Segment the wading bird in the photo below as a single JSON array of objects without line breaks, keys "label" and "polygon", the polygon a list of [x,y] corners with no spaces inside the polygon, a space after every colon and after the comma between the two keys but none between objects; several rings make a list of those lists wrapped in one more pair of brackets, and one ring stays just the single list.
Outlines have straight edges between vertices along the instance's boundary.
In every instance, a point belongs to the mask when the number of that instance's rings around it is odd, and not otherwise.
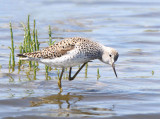
[{"label": "wading bird", "polygon": [[[29,53],[17,54],[18,57],[20,57],[20,60],[37,61],[45,64],[49,66],[59,67],[62,68],[61,74],[59,78],[58,85],[60,89],[61,90],[62,90],[61,81],[63,74],[65,68],[69,67],[69,80],[73,80],[84,66],[85,66],[86,63],[91,61],[95,59],[98,59],[104,63],[109,64],[111,65],[116,76],[117,78],[117,74],[116,72],[114,63],[117,61],[119,55],[117,51],[114,49],[110,47],[107,47],[99,43],[93,41],[86,38],[76,37],[72,38],[67,38],[46,48],[39,51],[37,51]],[[81,64],[83,64],[73,76],[73,78],[71,75],[72,67]]]}]

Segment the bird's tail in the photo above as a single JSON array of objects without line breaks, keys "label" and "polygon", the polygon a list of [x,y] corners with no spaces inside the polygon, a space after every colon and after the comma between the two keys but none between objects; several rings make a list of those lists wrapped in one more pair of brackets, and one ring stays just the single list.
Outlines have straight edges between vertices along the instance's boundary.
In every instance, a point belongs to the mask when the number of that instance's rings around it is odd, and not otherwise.
[{"label": "bird's tail", "polygon": [[27,60],[27,61],[31,60],[27,55],[23,54],[17,54],[16,57],[19,57],[20,60]]},{"label": "bird's tail", "polygon": [[22,54],[17,54],[16,57],[24,57],[22,58],[27,57],[26,55]]},{"label": "bird's tail", "polygon": [[39,60],[39,58],[41,58],[40,52],[38,50],[37,52],[27,53],[19,54],[15,55],[21,59],[19,60],[25,60],[30,61],[35,60]]}]

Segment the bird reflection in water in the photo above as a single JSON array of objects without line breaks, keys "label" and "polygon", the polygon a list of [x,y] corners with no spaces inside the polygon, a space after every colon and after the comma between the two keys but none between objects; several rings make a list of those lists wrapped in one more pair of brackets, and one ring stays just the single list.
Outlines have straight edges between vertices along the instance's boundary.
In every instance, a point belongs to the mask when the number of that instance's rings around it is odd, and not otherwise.
[{"label": "bird reflection in water", "polygon": [[[41,97],[37,99],[39,100],[30,101],[30,106],[33,107],[40,106],[46,104],[50,104],[58,105],[58,109],[54,107],[49,108],[45,109],[45,113],[48,109],[53,113],[47,113],[51,116],[52,115],[54,117],[72,117],[73,115],[80,116],[80,115],[87,116],[93,116],[93,117],[97,115],[102,116],[111,116],[115,115],[114,108],[114,106],[110,107],[111,108],[98,107],[87,105],[85,103],[85,107],[83,109],[82,106],[83,105],[82,98],[85,102],[85,97],[81,95],[76,95],[68,93],[63,95],[64,94],[59,93],[57,94],[45,97]],[[80,106],[78,102],[81,101]],[[68,106],[65,106],[66,105]]]},{"label": "bird reflection in water", "polygon": [[40,101],[33,101],[29,102],[32,104],[29,106],[36,107],[34,106],[39,106],[43,104],[58,104],[59,108],[60,109],[64,108],[62,106],[62,104],[67,103],[67,108],[69,109],[72,104],[74,104],[79,101],[83,99],[83,96],[79,95],[72,95],[69,93],[63,95],[60,93],[58,93],[58,94],[45,97],[41,97],[37,99]]}]

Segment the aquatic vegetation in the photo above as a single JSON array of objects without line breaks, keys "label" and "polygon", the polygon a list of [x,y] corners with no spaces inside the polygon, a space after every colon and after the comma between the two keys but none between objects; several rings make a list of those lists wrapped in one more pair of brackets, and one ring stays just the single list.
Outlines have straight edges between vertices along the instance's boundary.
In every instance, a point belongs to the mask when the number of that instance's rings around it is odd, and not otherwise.
[{"label": "aquatic vegetation", "polygon": [[0,70],[1,72],[2,65],[0,65]]},{"label": "aquatic vegetation", "polygon": [[[11,52],[9,56],[9,70],[11,69]],[[10,71],[9,72],[10,72]]]},{"label": "aquatic vegetation", "polygon": [[[31,35],[30,20],[30,15],[28,15],[27,25],[26,25],[23,23],[21,23],[23,27],[24,31],[24,39],[23,44],[24,45],[20,44],[19,49],[20,53],[24,53],[31,52],[39,50],[39,45],[36,26],[36,22],[34,19],[33,28],[33,32]],[[29,69],[30,67],[30,70],[33,65],[34,79],[35,81],[36,79],[36,66],[37,68],[35,61],[31,62],[32,61],[27,62],[29,63]],[[20,67],[22,63],[20,62],[23,62],[19,60],[19,65],[18,63],[19,67]],[[37,64],[38,66],[38,63]]]},{"label": "aquatic vegetation", "polygon": [[33,43],[32,47],[34,48],[30,48],[34,50],[32,51],[36,51],[36,35],[35,30],[35,26],[36,24],[34,19],[34,21],[33,34]]},{"label": "aquatic vegetation", "polygon": [[52,33],[50,25],[49,26],[49,34],[48,32],[49,36],[49,43],[48,41],[49,46],[54,44],[55,40],[53,43],[52,38]]},{"label": "aquatic vegetation", "polygon": [[99,68],[97,68],[97,81],[100,77]]},{"label": "aquatic vegetation", "polygon": [[[24,38],[22,44],[21,42],[18,48],[19,50],[20,55],[21,53],[25,53],[32,52],[40,50],[39,49],[40,44],[38,40],[38,30],[36,28],[36,21],[34,18],[33,25],[31,28],[30,21],[30,15],[28,15],[27,21],[26,25],[25,23],[21,23],[22,26],[24,31]],[[28,79],[31,80],[32,78],[28,75],[32,74],[34,80],[36,80],[37,70],[39,65],[38,62],[34,61],[23,61],[19,60],[18,65],[18,73],[20,73],[22,66],[27,63],[30,71],[26,74]],[[14,44],[13,37],[12,26],[10,22],[11,41],[11,48],[10,46],[11,51],[9,59],[9,71],[10,73],[10,69],[15,67],[15,65]],[[52,41],[52,32],[50,24],[48,28],[48,33],[49,37],[48,44],[50,46],[54,44],[55,42],[56,41]],[[46,65],[45,66],[45,74],[46,80],[50,79],[52,78],[48,76],[50,70],[51,72],[52,68]],[[85,66],[85,78],[87,78],[88,66],[88,62]],[[59,79],[60,76],[61,78],[59,69],[55,68],[54,70],[57,70],[57,75]],[[97,80],[100,77],[99,72],[99,68],[97,71]],[[64,79],[68,79],[68,75],[64,75],[63,78]],[[67,71],[67,67],[65,70]],[[30,72],[31,70],[32,72],[31,74]],[[14,71],[13,69],[12,72]],[[80,68],[80,65],[79,66]]]},{"label": "aquatic vegetation", "polygon": [[[52,33],[50,25],[49,26],[49,33],[48,31],[49,36],[49,40],[48,44],[49,46],[53,45],[55,41],[53,43],[52,40]],[[53,69],[49,66],[45,65],[46,75],[47,78],[48,76],[48,71],[51,71]]]},{"label": "aquatic vegetation", "polygon": [[48,77],[48,70],[49,66],[45,65],[46,74]]},{"label": "aquatic vegetation", "polygon": [[[10,21],[10,26],[11,40],[11,47],[9,47],[11,51],[9,62],[9,70],[11,67],[12,66],[12,71],[14,71],[15,63],[15,58],[14,49],[15,51],[14,45],[13,36],[12,25]],[[12,64],[11,63],[12,61]]]},{"label": "aquatic vegetation", "polygon": [[88,66],[88,62],[85,66],[85,78],[87,78]]},{"label": "aquatic vegetation", "polygon": [[[19,48],[19,52],[22,53],[23,51],[22,50],[23,48],[21,44],[20,44]],[[19,69],[22,63],[22,61],[20,59],[18,63]]]},{"label": "aquatic vegetation", "polygon": [[36,37],[36,46],[37,52],[39,49],[39,45],[40,45],[38,41],[37,28],[35,33]]},{"label": "aquatic vegetation", "polygon": [[34,64],[34,80],[36,80],[36,68],[37,68],[35,64],[35,61]]},{"label": "aquatic vegetation", "polygon": [[[39,49],[40,44],[38,40],[38,30],[36,28],[36,20],[33,21],[33,30],[31,29],[30,22],[30,15],[28,15],[27,24],[21,23],[22,26],[24,31],[24,39],[22,43],[21,42],[18,48],[19,48],[19,53],[24,53],[38,51]],[[13,37],[12,24],[10,23],[11,42],[11,47],[9,47],[11,50],[11,52],[9,56],[9,73],[11,68],[12,68],[12,72],[14,71],[15,63],[15,57],[14,50],[15,50]],[[39,64],[34,61],[28,61],[28,65],[31,71],[31,68],[33,68],[33,72],[34,78],[32,79],[36,80],[36,74],[37,68]],[[54,44],[55,41],[52,41],[52,37],[51,35],[52,33],[50,25],[49,28],[49,40],[48,44],[50,45]],[[48,71],[51,71],[52,69],[51,67],[45,66],[46,74],[46,79],[50,78],[48,76]],[[18,69],[19,69],[18,73],[19,73],[21,65],[24,63],[26,63],[26,61],[23,61],[19,60],[18,65]],[[29,76],[28,78],[30,79]]]},{"label": "aquatic vegetation", "polygon": [[154,75],[154,71],[152,69],[152,75]]}]

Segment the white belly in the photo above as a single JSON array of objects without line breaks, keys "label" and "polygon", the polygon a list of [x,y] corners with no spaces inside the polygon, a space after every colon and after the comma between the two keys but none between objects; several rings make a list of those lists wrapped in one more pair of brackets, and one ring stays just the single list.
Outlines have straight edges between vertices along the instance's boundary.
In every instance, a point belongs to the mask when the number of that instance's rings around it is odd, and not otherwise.
[{"label": "white belly", "polygon": [[81,54],[82,55],[75,55],[77,56],[71,55],[67,55],[69,54],[65,55],[64,56],[53,59],[41,59],[40,62],[45,64],[49,66],[58,67],[71,67],[82,64],[91,60],[92,59],[87,58],[86,56]]}]

